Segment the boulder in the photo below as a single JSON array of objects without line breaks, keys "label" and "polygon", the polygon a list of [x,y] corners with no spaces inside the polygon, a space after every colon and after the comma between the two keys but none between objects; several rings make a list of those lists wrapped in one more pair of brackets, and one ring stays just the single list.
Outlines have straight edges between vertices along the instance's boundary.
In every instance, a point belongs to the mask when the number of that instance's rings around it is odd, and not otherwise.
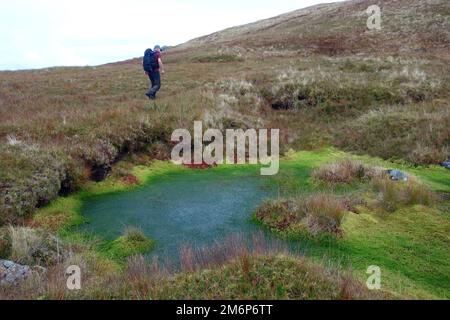
[{"label": "boulder", "polygon": [[387,171],[391,180],[396,181],[405,181],[405,182],[409,180],[409,176],[405,173],[399,170],[389,170]]},{"label": "boulder", "polygon": [[16,284],[21,281],[25,279],[33,273],[32,269],[28,266],[17,264],[11,261],[5,260],[0,260],[0,285],[9,284]]},{"label": "boulder", "polygon": [[450,159],[446,161],[442,163],[441,162],[441,166],[447,169],[450,169]]}]

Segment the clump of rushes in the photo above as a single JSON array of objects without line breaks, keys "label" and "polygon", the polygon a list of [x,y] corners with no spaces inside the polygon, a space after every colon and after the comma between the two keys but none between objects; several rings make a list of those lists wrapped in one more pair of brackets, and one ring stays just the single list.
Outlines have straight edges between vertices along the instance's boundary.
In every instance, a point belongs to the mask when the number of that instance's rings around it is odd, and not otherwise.
[{"label": "clump of rushes", "polygon": [[105,247],[105,251],[107,255],[114,259],[119,260],[123,260],[128,257],[140,254],[146,253],[152,250],[154,246],[154,241],[148,238],[139,228],[133,227],[127,227],[124,232],[122,236],[113,241],[108,243]]},{"label": "clump of rushes", "polygon": [[414,205],[419,205],[430,206],[437,200],[436,196],[423,184],[414,179],[411,179],[406,182],[399,182],[391,180],[387,177],[375,179],[372,183],[373,189],[377,193],[376,198],[375,205],[388,212],[394,212],[403,206]]},{"label": "clump of rushes", "polygon": [[358,182],[367,181],[371,180],[377,177],[381,177],[383,173],[382,169],[374,167],[369,167],[358,161],[347,159],[340,162],[324,165],[317,169],[313,171],[313,178],[319,181],[330,184],[350,184]]},{"label": "clump of rushes", "polygon": [[309,232],[313,235],[318,235],[322,233],[338,234],[341,233],[340,227],[346,208],[342,200],[336,198],[336,197],[326,194],[319,194],[310,197],[301,202],[302,211],[304,212]]},{"label": "clump of rushes", "polygon": [[18,263],[34,266],[36,265],[48,267],[56,264],[64,259],[67,253],[61,241],[57,237],[42,230],[25,227],[19,227],[9,226],[0,229],[0,259],[12,260]]},{"label": "clump of rushes", "polygon": [[285,200],[271,201],[267,202],[260,207],[255,214],[255,218],[264,225],[277,232],[291,236],[300,236],[306,234],[317,236],[323,234],[341,234],[341,223],[347,209],[344,201],[334,196],[327,194],[316,194],[309,197]]}]

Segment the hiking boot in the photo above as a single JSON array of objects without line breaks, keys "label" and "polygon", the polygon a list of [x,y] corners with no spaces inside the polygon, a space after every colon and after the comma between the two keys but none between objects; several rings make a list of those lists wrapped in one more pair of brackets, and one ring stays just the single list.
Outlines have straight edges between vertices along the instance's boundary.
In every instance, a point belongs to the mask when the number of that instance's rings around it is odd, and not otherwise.
[{"label": "hiking boot", "polygon": [[152,94],[146,93],[145,95],[151,100],[155,100],[156,98],[157,97],[150,95]]}]

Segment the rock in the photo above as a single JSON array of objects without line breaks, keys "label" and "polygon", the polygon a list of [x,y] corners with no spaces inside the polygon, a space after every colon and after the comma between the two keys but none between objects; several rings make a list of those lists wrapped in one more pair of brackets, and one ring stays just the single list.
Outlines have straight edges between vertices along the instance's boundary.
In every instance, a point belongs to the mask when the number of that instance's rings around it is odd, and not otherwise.
[{"label": "rock", "polygon": [[391,180],[396,181],[405,181],[405,182],[409,180],[409,178],[407,174],[399,170],[388,170],[388,173],[391,179]]},{"label": "rock", "polygon": [[32,273],[32,269],[28,266],[17,264],[11,261],[4,260],[0,260],[0,285],[9,284],[16,284],[30,276]]},{"label": "rock", "polygon": [[441,166],[447,169],[450,169],[450,158],[449,160],[442,163],[441,162]]}]

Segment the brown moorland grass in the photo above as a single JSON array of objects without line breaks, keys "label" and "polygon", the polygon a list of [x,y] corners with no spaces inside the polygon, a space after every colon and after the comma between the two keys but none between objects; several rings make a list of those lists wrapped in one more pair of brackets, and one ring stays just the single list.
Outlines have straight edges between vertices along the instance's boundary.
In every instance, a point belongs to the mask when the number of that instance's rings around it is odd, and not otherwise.
[{"label": "brown moorland grass", "polygon": [[[244,243],[242,235],[228,239],[222,244],[200,250],[184,249],[192,253],[187,264],[186,253],[182,253],[181,269],[174,272],[155,260],[151,264],[139,255],[130,258],[123,269],[119,270],[109,265],[100,257],[92,256],[87,257],[77,256],[71,257],[65,262],[49,269],[46,275],[35,274],[11,290],[7,287],[0,287],[0,299],[48,299],[52,300],[71,299],[132,299],[136,300],[161,299],[256,299],[281,299],[304,300],[322,299],[331,300],[368,299],[384,299],[393,298],[385,291],[370,291],[347,271],[341,271],[333,267],[326,267],[303,258],[290,255],[280,247],[269,246],[261,237],[254,238],[251,248]],[[83,267],[84,271],[81,291],[70,291],[66,289],[65,266],[74,263]]]},{"label": "brown moorland grass", "polygon": [[415,205],[419,205],[430,206],[436,203],[437,199],[436,195],[431,192],[427,186],[411,178],[406,182],[401,182],[393,181],[386,177],[374,179],[372,183],[374,189],[377,193],[376,202],[377,206],[388,212],[393,212],[397,210],[402,206]]},{"label": "brown moorland grass", "polygon": [[345,159],[345,160],[335,163],[324,165],[316,169],[312,173],[312,177],[317,180],[323,182],[331,184],[350,184],[360,182],[369,181],[377,177],[381,177],[383,174],[383,169],[379,168],[371,167],[366,165],[361,162],[349,159]]}]

